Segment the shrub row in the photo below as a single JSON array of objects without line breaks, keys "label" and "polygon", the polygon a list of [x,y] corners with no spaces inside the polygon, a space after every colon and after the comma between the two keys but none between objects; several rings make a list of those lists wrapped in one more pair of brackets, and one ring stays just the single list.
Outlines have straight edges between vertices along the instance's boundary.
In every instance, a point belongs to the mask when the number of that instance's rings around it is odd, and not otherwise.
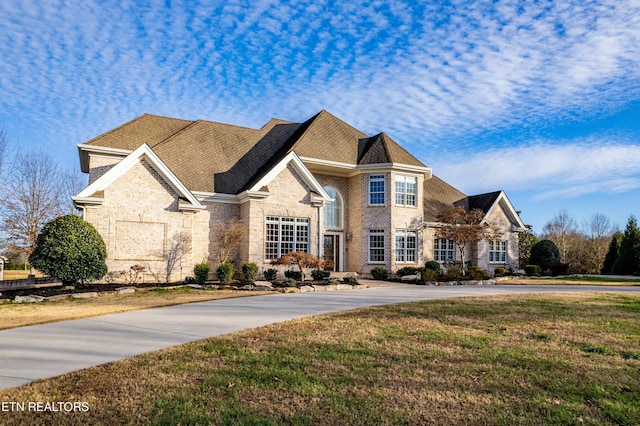
[{"label": "shrub row", "polygon": [[[421,282],[443,280],[448,281],[459,280],[466,276],[468,279],[479,280],[485,280],[491,278],[491,274],[487,271],[478,266],[472,266],[468,269],[467,274],[463,274],[463,269],[459,266],[455,265],[449,266],[444,272],[440,263],[436,261],[427,261],[424,267],[407,266],[397,270],[395,275],[399,277],[421,273]],[[386,268],[379,266],[371,270],[372,278],[378,280],[387,280],[390,274]],[[502,267],[495,268],[493,276],[497,277],[506,275],[506,268]]]}]

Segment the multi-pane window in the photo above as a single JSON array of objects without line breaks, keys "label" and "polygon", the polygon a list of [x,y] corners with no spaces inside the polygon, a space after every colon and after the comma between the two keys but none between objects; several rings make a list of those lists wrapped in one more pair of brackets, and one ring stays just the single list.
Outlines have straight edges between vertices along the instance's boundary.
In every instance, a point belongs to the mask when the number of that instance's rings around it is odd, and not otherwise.
[{"label": "multi-pane window", "polygon": [[305,252],[309,251],[309,218],[300,218],[269,216],[266,219],[265,259],[276,259],[289,252],[300,251]]},{"label": "multi-pane window", "polygon": [[409,206],[417,206],[417,199],[416,195],[417,191],[417,182],[415,177],[405,176],[398,175],[395,179],[395,191],[396,205]]},{"label": "multi-pane window", "polygon": [[369,175],[369,205],[384,205],[385,201],[385,175]]},{"label": "multi-pane window", "polygon": [[342,225],[343,209],[342,200],[335,188],[328,186],[324,188],[327,193],[334,201],[325,205],[324,209],[325,229],[340,229],[344,226]]},{"label": "multi-pane window", "polygon": [[453,240],[441,239],[434,239],[434,260],[441,262],[454,260],[454,249],[455,245]]},{"label": "multi-pane window", "polygon": [[396,231],[395,238],[396,248],[395,250],[397,262],[411,262],[415,263],[417,259],[417,232],[399,229]]},{"label": "multi-pane window", "polygon": [[377,230],[369,230],[369,236],[368,234],[369,244],[369,262],[385,262],[385,251],[384,230],[375,229]]},{"label": "multi-pane window", "polygon": [[489,262],[494,263],[506,263],[506,241],[497,240],[489,241]]}]

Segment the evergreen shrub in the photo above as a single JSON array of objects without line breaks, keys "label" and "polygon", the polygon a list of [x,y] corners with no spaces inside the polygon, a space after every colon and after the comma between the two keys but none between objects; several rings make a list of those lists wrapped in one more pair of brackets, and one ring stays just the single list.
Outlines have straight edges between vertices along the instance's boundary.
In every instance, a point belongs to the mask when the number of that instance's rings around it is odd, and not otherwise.
[{"label": "evergreen shrub", "polygon": [[231,283],[235,271],[235,267],[233,263],[229,262],[224,262],[219,265],[216,271],[217,277],[221,284],[227,284]]},{"label": "evergreen shrub", "polygon": [[376,266],[378,267],[374,267],[371,271],[371,274],[375,280],[387,280],[389,275],[388,270],[385,268],[380,266]]}]

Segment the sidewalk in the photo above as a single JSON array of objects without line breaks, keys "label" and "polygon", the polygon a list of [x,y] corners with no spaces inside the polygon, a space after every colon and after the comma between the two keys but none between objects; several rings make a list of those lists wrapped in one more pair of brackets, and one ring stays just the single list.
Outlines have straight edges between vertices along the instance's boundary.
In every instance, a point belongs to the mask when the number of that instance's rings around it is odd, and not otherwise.
[{"label": "sidewalk", "polygon": [[370,288],[346,291],[279,294],[219,300],[172,306],[4,330],[0,330],[0,389],[23,385],[39,379],[47,378],[176,345],[296,318],[364,307],[413,301],[456,297],[558,291],[622,291],[640,294],[640,287],[554,286],[467,286],[436,287],[406,284],[366,281]]}]

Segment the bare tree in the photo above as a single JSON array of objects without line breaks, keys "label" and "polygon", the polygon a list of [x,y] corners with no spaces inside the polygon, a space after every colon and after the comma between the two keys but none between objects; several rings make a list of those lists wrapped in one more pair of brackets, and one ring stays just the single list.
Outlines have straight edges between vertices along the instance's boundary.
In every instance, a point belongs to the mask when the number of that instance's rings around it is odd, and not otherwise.
[{"label": "bare tree", "polygon": [[605,257],[609,247],[611,238],[613,232],[613,228],[608,217],[602,214],[594,214],[589,221],[583,222],[583,228],[584,240],[580,246],[579,250],[581,254],[580,258],[581,268],[585,273],[599,273],[603,266]]},{"label": "bare tree", "polygon": [[561,261],[568,263],[571,263],[572,260],[569,255],[572,248],[580,241],[577,223],[568,213],[565,209],[563,209],[543,227],[544,239],[548,239],[554,242],[560,251]]},{"label": "bare tree", "polygon": [[238,253],[240,244],[246,237],[246,232],[241,222],[233,220],[225,223],[221,222],[217,223],[213,228],[213,239],[215,243],[214,255],[219,263],[224,263],[233,257]]},{"label": "bare tree", "polygon": [[81,172],[79,168],[75,167],[64,171],[61,175],[61,200],[62,208],[65,213],[73,214],[76,210],[74,206],[71,198],[79,193],[87,184],[87,177]]},{"label": "bare tree", "polygon": [[43,226],[48,222],[61,214],[60,194],[61,196],[60,177],[57,165],[46,153],[38,152],[25,152],[17,155],[9,173],[6,184],[2,188],[2,193],[0,197],[4,201],[0,208],[0,228],[8,237],[10,245],[19,249],[28,255],[32,252],[35,246],[36,238]]},{"label": "bare tree", "polygon": [[598,213],[593,215],[590,220],[583,222],[583,228],[586,235],[590,238],[600,238],[604,237],[608,240],[611,236],[613,232],[613,228],[609,219],[606,215]]},{"label": "bare tree", "polygon": [[151,264],[146,264],[146,271],[149,272],[157,283],[169,283],[173,272],[175,268],[181,261],[191,250],[191,237],[189,233],[183,231],[174,233],[169,245],[165,249],[161,249],[153,252],[153,256],[160,258],[164,261],[164,265],[155,267]]},{"label": "bare tree", "polygon": [[1,128],[0,131],[0,183],[2,179],[2,177],[3,167],[7,153],[8,149],[8,142],[4,128]]},{"label": "bare tree", "polygon": [[459,206],[447,210],[438,216],[438,220],[442,225],[436,232],[436,237],[439,238],[453,240],[459,251],[462,264],[463,275],[465,272],[465,253],[468,244],[474,244],[484,240],[492,240],[499,239],[502,233],[494,222],[484,221],[485,213],[479,209],[474,209],[467,213],[463,207]]},{"label": "bare tree", "polygon": [[186,232],[178,232],[180,233],[175,233],[165,255],[165,279],[167,283],[170,282],[172,273],[175,267],[191,250],[191,236]]}]

